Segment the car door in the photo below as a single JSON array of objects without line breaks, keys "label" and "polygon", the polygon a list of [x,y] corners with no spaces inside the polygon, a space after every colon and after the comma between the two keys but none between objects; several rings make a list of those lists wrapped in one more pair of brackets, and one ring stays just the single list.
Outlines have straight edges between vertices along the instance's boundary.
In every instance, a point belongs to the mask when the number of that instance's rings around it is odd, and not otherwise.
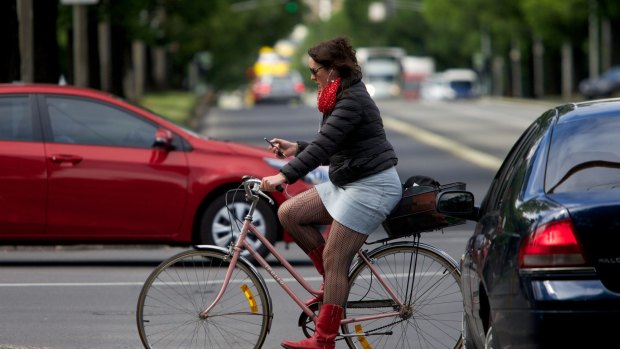
[{"label": "car door", "polygon": [[[470,328],[478,333],[480,338],[486,333],[484,324],[489,320],[483,316],[488,309],[487,296],[492,297],[496,291],[494,277],[502,277],[501,269],[506,267],[504,258],[498,255],[507,249],[508,241],[514,238],[510,233],[505,231],[507,225],[506,220],[506,212],[511,210],[510,206],[520,190],[523,179],[524,172],[521,165],[524,161],[528,151],[538,138],[539,130],[541,129],[540,122],[535,122],[524,132],[509,152],[494,179],[481,205],[480,218],[473,235],[468,241],[463,260],[462,273],[462,280],[464,295],[471,295],[464,297],[464,307],[470,321]],[[505,246],[502,248],[494,248],[497,246]],[[520,179],[515,181],[516,176]]]},{"label": "car door", "polygon": [[0,239],[14,241],[35,238],[43,233],[45,221],[46,178],[46,169],[43,143],[41,137],[41,130],[32,101],[32,97],[26,94],[16,94],[14,95],[0,95]]},{"label": "car door", "polygon": [[153,147],[156,131],[159,125],[145,118],[107,102],[91,99],[49,94],[40,96],[40,104],[46,115],[45,133],[48,176],[48,215],[46,231],[50,238],[76,240],[137,241],[147,239],[165,239],[178,232],[186,204],[188,171],[185,152],[180,149],[169,150]]}]

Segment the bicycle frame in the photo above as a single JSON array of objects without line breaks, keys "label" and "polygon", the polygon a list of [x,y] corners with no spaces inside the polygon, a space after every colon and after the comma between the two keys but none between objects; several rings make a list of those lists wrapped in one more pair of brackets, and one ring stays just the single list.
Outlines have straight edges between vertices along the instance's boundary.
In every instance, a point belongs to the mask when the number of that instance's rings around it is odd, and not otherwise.
[{"label": "bicycle frame", "polygon": [[[242,251],[247,250],[252,256],[271,276],[297,304],[309,318],[314,319],[316,316],[312,310],[307,306],[278,274],[274,271],[263,257],[253,249],[251,245],[246,242],[247,233],[252,232],[261,242],[295,279],[300,285],[310,293],[315,296],[322,295],[323,292],[312,288],[306,280],[296,270],[277,250],[268,240],[266,237],[259,233],[252,223],[252,216],[257,203],[260,199],[257,195],[253,195],[250,199],[252,202],[250,209],[244,220],[240,235],[232,248],[232,257],[222,286],[213,303],[200,313],[200,318],[208,318],[208,314],[218,302],[227,288],[233,271]],[[397,297],[395,293],[385,281],[361,249],[357,254],[365,264],[367,264],[373,275],[380,283],[400,309],[404,308],[402,301]],[[400,311],[395,311],[382,314],[362,316],[354,318],[346,318],[341,320],[341,324],[345,324],[383,318],[399,316]],[[356,333],[355,336],[363,335],[363,333]]]}]

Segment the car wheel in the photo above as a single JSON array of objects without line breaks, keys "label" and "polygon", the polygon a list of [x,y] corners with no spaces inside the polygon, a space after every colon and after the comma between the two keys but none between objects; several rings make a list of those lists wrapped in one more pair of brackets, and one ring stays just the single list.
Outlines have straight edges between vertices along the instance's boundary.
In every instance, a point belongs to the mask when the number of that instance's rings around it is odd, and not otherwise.
[{"label": "car wheel", "polygon": [[[234,239],[238,238],[243,222],[244,218],[249,211],[250,205],[243,196],[238,194],[234,198],[228,195],[228,209],[226,203],[227,194],[223,194],[214,199],[206,208],[202,217],[200,228],[200,239],[201,243],[223,247],[227,248]],[[253,216],[253,223],[259,232],[265,236],[271,243],[275,243],[277,235],[277,220],[274,212],[266,201],[261,200],[258,204]],[[251,234],[248,234],[247,242],[263,257],[267,256],[269,252],[259,239]],[[248,251],[243,251],[241,255],[251,260],[252,259]]]},{"label": "car wheel", "polygon": [[498,349],[500,348],[497,342],[497,338],[495,334],[493,321],[492,320],[491,316],[489,314],[489,325],[485,338],[485,344],[484,348],[487,349]]}]

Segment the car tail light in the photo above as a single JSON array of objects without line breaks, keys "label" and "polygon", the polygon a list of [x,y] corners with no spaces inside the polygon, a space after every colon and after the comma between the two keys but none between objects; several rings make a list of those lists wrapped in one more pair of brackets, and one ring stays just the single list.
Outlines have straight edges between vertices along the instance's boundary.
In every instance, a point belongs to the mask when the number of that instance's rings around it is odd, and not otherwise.
[{"label": "car tail light", "polygon": [[296,83],[294,86],[294,90],[298,93],[303,93],[305,89],[305,85],[302,83]]},{"label": "car tail light", "polygon": [[582,248],[576,238],[571,220],[567,219],[548,223],[539,227],[531,234],[526,237],[521,246],[519,253],[519,264],[521,268],[535,268],[580,266],[585,264],[585,260],[582,252]]},{"label": "car tail light", "polygon": [[271,87],[267,84],[260,83],[255,86],[254,92],[259,95],[266,95],[270,93],[271,89]]}]

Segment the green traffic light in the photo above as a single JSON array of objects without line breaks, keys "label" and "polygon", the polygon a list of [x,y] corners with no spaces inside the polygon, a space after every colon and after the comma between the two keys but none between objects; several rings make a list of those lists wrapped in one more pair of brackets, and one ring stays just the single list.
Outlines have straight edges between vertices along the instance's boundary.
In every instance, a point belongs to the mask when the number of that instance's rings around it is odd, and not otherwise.
[{"label": "green traffic light", "polygon": [[290,13],[295,13],[298,11],[299,7],[299,5],[295,2],[290,2],[285,5],[285,10]]}]

